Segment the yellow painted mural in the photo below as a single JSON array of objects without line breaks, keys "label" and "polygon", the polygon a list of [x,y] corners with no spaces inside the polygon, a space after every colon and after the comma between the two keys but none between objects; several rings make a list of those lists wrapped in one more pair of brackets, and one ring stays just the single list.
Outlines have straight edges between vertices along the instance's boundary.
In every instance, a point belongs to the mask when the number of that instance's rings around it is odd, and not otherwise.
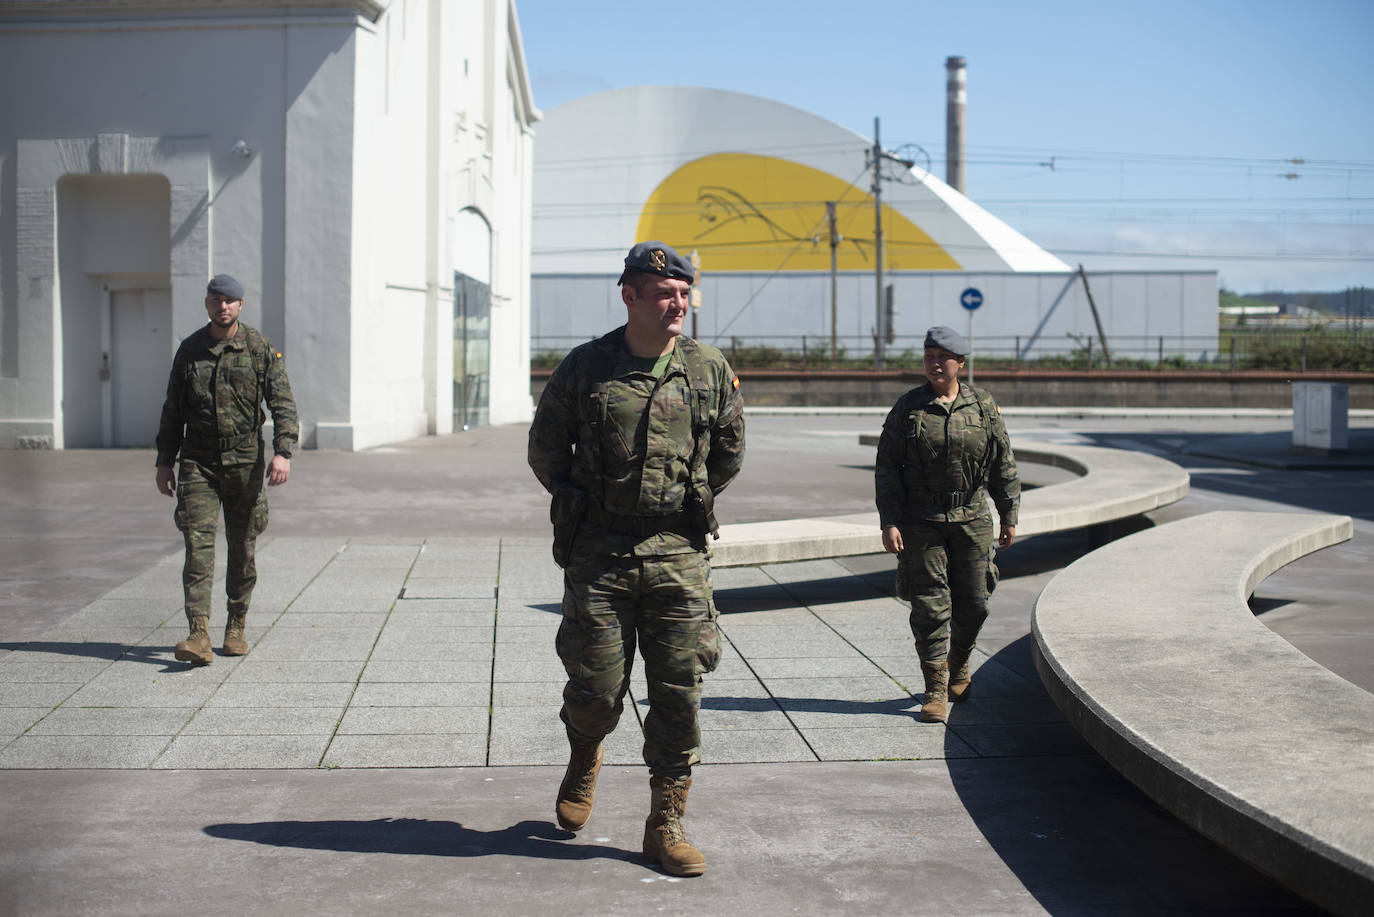
[{"label": "yellow painted mural", "polygon": [[[873,270],[874,207],[872,195],[826,172],[786,160],[758,155],[722,153],[699,158],[678,168],[652,192],[641,213],[636,234],[638,240],[661,239],[685,254],[694,249],[701,253],[703,271],[829,271],[831,254],[825,202],[835,200],[838,232],[842,239],[836,254],[838,270]],[[960,264],[904,215],[884,204],[884,270],[960,270]]]}]

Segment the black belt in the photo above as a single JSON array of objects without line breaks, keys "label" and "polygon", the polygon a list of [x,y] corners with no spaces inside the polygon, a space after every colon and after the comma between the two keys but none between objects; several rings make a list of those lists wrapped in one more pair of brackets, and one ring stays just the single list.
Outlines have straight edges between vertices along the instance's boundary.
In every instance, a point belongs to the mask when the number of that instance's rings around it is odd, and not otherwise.
[{"label": "black belt", "polygon": [[617,533],[642,537],[669,531],[685,531],[688,523],[687,513],[680,510],[672,513],[646,516],[638,515],[624,515],[608,512],[597,507],[588,505],[585,518],[589,521],[604,528]]},{"label": "black belt", "polygon": [[925,492],[916,502],[923,507],[929,506],[946,512],[975,503],[980,497],[982,486],[970,491]]},{"label": "black belt", "polygon": [[185,448],[196,450],[204,450],[224,452],[234,450],[251,443],[256,444],[258,437],[258,431],[250,431],[250,432],[233,436],[216,438],[188,436],[184,441]]}]

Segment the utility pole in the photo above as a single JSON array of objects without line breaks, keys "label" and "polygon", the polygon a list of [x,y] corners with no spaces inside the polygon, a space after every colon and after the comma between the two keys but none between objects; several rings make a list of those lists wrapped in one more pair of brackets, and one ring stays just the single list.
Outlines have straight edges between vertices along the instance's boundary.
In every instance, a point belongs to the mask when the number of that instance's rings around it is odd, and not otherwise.
[{"label": "utility pole", "polygon": [[831,288],[830,317],[831,321],[830,360],[833,365],[838,360],[837,310],[837,250],[840,240],[837,230],[837,223],[836,202],[830,201],[826,203],[826,215],[829,232],[830,252],[830,284]]},{"label": "utility pole", "polygon": [[881,200],[881,167],[884,156],[879,137],[879,117],[874,117],[874,142],[871,155],[872,179],[871,187],[875,209],[875,231],[874,242],[875,264],[875,324],[874,329],[875,367],[880,369],[884,368],[885,347],[883,261],[883,238]]}]

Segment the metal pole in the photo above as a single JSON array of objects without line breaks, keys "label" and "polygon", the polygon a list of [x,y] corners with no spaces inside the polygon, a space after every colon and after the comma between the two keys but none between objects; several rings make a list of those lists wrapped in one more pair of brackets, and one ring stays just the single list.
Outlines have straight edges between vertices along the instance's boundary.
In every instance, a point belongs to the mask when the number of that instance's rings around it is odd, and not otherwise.
[{"label": "metal pole", "polygon": [[826,210],[830,239],[830,252],[831,312],[830,359],[832,364],[838,359],[837,322],[837,251],[839,240],[837,229],[836,202],[826,202]]},{"label": "metal pole", "polygon": [[881,202],[881,168],[883,156],[879,138],[879,117],[874,117],[874,141],[871,158],[872,178],[871,190],[873,195],[875,211],[875,236],[874,243],[875,265],[875,324],[874,329],[875,351],[875,366],[879,369],[884,367],[884,329],[883,238]]}]

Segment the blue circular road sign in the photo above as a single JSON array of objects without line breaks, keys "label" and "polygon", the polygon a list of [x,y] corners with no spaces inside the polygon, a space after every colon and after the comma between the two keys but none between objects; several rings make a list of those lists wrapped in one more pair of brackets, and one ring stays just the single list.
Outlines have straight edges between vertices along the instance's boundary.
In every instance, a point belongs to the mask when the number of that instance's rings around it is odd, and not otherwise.
[{"label": "blue circular road sign", "polygon": [[983,297],[980,291],[975,288],[967,288],[960,294],[960,302],[963,307],[970,311],[978,309],[981,305],[983,301]]}]

